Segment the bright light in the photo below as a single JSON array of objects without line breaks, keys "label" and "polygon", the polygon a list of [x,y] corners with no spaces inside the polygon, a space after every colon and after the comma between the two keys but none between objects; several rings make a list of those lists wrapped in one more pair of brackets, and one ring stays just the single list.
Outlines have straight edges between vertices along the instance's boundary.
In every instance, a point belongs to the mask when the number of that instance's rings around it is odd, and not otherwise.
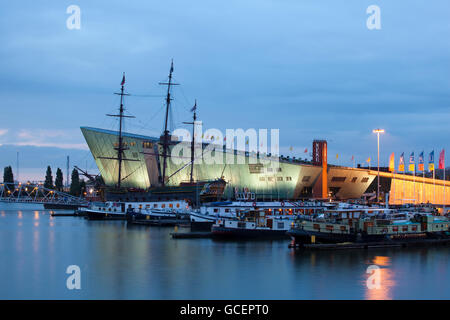
[{"label": "bright light", "polygon": [[386,131],[383,129],[375,129],[374,128],[373,133],[383,133]]},{"label": "bright light", "polygon": [[92,194],[93,193],[93,189],[91,188],[90,187],[89,193]]}]

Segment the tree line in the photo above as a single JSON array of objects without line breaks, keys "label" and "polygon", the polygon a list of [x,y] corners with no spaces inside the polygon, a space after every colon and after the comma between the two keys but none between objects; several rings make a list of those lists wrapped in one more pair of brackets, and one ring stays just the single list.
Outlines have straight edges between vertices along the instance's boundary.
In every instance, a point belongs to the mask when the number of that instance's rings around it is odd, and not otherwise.
[{"label": "tree line", "polygon": [[[63,173],[61,169],[57,168],[55,181],[53,183],[53,176],[52,171],[50,166],[48,166],[46,171],[44,183],[44,188],[60,191],[64,191],[64,184]],[[74,168],[71,175],[71,182],[69,192],[71,195],[78,196],[82,195],[86,190],[86,183],[84,179],[80,179],[78,171]],[[4,167],[3,180],[3,184],[14,184],[14,178],[13,171],[11,166]]]}]

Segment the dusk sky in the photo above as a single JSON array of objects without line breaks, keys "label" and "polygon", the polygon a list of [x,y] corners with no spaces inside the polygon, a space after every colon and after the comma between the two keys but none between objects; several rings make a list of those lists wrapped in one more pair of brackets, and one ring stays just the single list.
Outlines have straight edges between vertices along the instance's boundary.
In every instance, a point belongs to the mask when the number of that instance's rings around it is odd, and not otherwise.
[{"label": "dusk sky", "polygon": [[[395,151],[397,163],[401,151],[407,156],[412,152],[449,150],[450,122],[450,2],[446,0],[422,1],[308,0],[149,1],[20,1],[4,2],[0,14],[1,41],[0,62],[0,89],[2,113],[0,120],[0,168],[11,164],[16,171],[16,153],[20,155],[20,180],[43,180],[46,166],[66,168],[66,154],[71,156],[71,164],[86,168],[95,173],[97,169],[79,128],[83,126],[117,129],[117,121],[104,115],[116,111],[120,99],[112,93],[119,91],[122,72],[126,72],[126,90],[133,95],[126,99],[127,112],[137,118],[126,121],[126,132],[155,136],[162,132],[165,88],[157,83],[166,80],[172,57],[175,65],[174,77],[182,85],[174,89],[173,129],[190,120],[189,110],[197,98],[199,115],[206,128],[280,129],[281,154],[304,157],[304,148],[310,149],[314,139],[328,139],[330,163],[352,166],[352,154],[360,164],[370,157],[376,166],[376,136],[371,130],[380,127],[387,131],[381,138],[381,165],[387,165],[389,154]],[[366,8],[377,4],[381,10],[381,30],[368,30]],[[69,30],[66,25],[70,4],[81,8],[81,29]]]}]

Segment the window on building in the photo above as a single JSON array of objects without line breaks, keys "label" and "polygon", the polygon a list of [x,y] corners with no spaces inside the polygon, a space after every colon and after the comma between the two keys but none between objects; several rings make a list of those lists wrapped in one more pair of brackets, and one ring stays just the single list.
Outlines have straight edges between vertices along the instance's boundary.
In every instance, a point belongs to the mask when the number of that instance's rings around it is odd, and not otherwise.
[{"label": "window on building", "polygon": [[277,181],[283,181],[283,177],[277,177]]},{"label": "window on building", "polygon": [[292,181],[292,177],[288,176],[287,178],[286,176],[286,181]]},{"label": "window on building", "polygon": [[148,141],[144,141],[143,143],[142,141],[142,147],[145,148],[153,148],[153,143]]}]

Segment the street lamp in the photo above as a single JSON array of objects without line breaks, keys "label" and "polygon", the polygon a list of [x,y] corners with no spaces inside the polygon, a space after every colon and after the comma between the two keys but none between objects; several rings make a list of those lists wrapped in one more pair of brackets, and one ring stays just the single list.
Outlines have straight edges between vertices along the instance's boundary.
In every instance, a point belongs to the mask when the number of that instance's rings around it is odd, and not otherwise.
[{"label": "street lamp", "polygon": [[384,133],[386,131],[383,129],[374,129],[372,132],[377,134],[377,143],[378,157],[377,164],[378,162],[378,167],[377,186],[377,203],[379,200],[380,190],[380,165],[379,161],[380,155],[380,133]]}]

